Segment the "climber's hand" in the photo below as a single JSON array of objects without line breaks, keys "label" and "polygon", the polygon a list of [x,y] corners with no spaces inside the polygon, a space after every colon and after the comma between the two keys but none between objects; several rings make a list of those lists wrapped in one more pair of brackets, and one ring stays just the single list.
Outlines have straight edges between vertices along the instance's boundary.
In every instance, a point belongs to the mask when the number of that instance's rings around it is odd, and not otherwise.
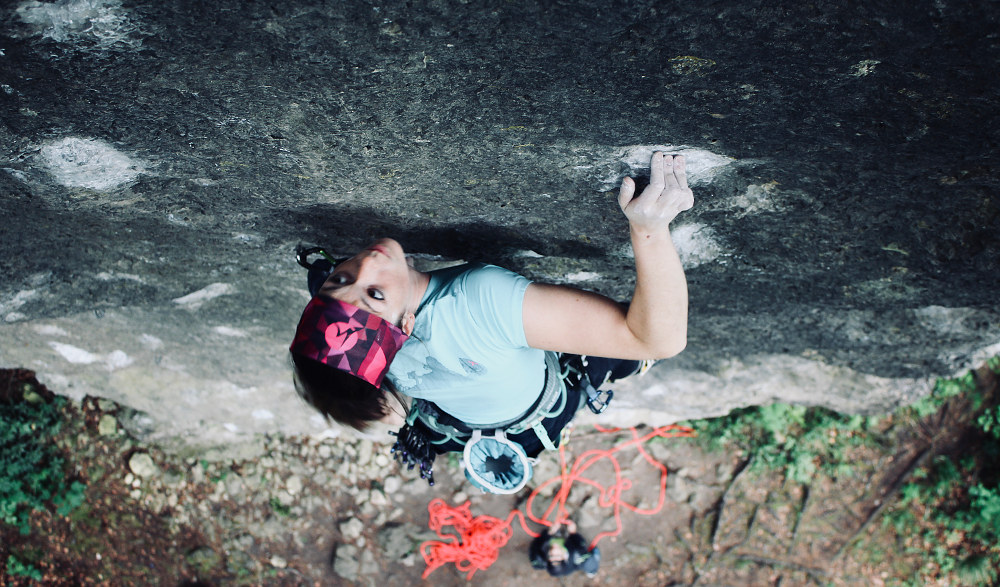
[{"label": "climber's hand", "polygon": [[652,155],[651,162],[650,183],[637,197],[633,197],[635,192],[635,183],[629,176],[623,180],[619,195],[619,204],[634,230],[644,233],[652,233],[667,229],[669,224],[679,213],[692,207],[694,202],[692,190],[688,186],[686,175],[686,163],[683,155],[666,155],[659,151]]}]

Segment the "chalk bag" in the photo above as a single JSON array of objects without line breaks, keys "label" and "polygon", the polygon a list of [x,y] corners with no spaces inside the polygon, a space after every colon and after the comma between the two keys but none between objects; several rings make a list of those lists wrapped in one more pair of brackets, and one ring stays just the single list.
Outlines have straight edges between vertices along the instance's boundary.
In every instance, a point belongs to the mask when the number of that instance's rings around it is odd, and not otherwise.
[{"label": "chalk bag", "polygon": [[513,494],[522,489],[532,477],[532,466],[522,447],[506,438],[502,431],[497,431],[491,436],[484,436],[479,429],[473,431],[472,436],[466,445],[463,454],[466,477],[476,486],[487,493],[500,494]]}]

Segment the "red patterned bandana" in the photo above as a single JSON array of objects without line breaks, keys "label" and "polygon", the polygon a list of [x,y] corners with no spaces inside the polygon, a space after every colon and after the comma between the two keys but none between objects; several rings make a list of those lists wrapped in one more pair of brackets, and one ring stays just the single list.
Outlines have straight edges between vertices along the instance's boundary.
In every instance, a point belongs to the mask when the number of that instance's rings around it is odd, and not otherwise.
[{"label": "red patterned bandana", "polygon": [[310,301],[303,313],[290,349],[293,352],[351,374],[375,386],[379,387],[394,357],[408,337],[402,330],[381,318],[350,304],[329,298],[317,296]]}]

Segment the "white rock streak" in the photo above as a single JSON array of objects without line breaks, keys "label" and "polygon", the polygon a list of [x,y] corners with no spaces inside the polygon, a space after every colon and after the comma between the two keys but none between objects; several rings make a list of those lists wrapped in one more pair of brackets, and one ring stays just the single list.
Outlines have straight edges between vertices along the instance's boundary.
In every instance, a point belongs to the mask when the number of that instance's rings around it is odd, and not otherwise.
[{"label": "white rock streak", "polygon": [[601,278],[600,274],[593,272],[584,271],[580,271],[575,273],[566,275],[565,279],[570,282],[580,282],[591,281],[596,280]]},{"label": "white rock streak", "polygon": [[248,336],[247,332],[241,329],[224,326],[215,326],[212,330],[218,334],[225,336],[241,338]]},{"label": "white rock streak", "polygon": [[70,137],[47,144],[41,148],[40,155],[49,172],[56,181],[64,186],[85,188],[100,191],[107,191],[133,180],[144,171],[143,166],[102,141]]},{"label": "white rock streak", "polygon": [[49,345],[67,361],[74,364],[90,364],[99,361],[100,357],[80,348],[68,344],[51,341]]},{"label": "white rock streak", "polygon": [[51,341],[47,344],[52,348],[67,361],[72,364],[83,365],[87,365],[100,362],[103,362],[108,371],[114,371],[128,366],[133,363],[133,359],[121,350],[114,350],[105,356],[99,355],[69,344]]},{"label": "white rock streak", "polygon": [[230,284],[224,283],[214,283],[187,295],[174,299],[173,302],[188,309],[195,310],[201,307],[205,302],[218,297],[231,294],[235,292],[235,288]]},{"label": "white rock streak", "polygon": [[[614,159],[628,165],[630,175],[648,174],[650,159],[653,153],[657,151],[673,154],[681,154],[685,156],[687,167],[688,182],[693,185],[709,183],[714,179],[717,174],[736,161],[732,158],[724,156],[702,149],[691,148],[686,146],[662,145],[635,145],[623,148],[613,155]],[[617,172],[602,179],[601,183],[604,190],[617,189],[620,185],[622,178]]]},{"label": "white rock streak", "polygon": [[681,225],[671,230],[671,236],[680,257],[683,266],[688,269],[713,261],[725,252],[716,239],[713,230],[707,226],[699,223],[690,223]]}]

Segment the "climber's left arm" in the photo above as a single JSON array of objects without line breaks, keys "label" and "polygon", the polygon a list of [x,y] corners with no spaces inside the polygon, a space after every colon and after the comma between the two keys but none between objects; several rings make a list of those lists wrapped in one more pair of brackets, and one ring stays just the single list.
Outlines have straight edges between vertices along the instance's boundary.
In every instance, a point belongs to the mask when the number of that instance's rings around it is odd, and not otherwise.
[{"label": "climber's left arm", "polygon": [[630,305],[626,308],[607,297],[567,286],[532,283],[526,290],[522,313],[523,323],[528,343],[532,347],[567,353],[637,360],[666,358],[678,354],[686,347],[688,300],[687,283],[679,257],[671,239],[669,224],[679,213],[693,206],[693,195],[687,184],[685,157],[656,153],[652,156],[650,183],[639,196],[634,196],[636,183],[630,178],[624,178],[619,195],[619,204],[629,221],[632,246],[635,255],[636,283]]}]

